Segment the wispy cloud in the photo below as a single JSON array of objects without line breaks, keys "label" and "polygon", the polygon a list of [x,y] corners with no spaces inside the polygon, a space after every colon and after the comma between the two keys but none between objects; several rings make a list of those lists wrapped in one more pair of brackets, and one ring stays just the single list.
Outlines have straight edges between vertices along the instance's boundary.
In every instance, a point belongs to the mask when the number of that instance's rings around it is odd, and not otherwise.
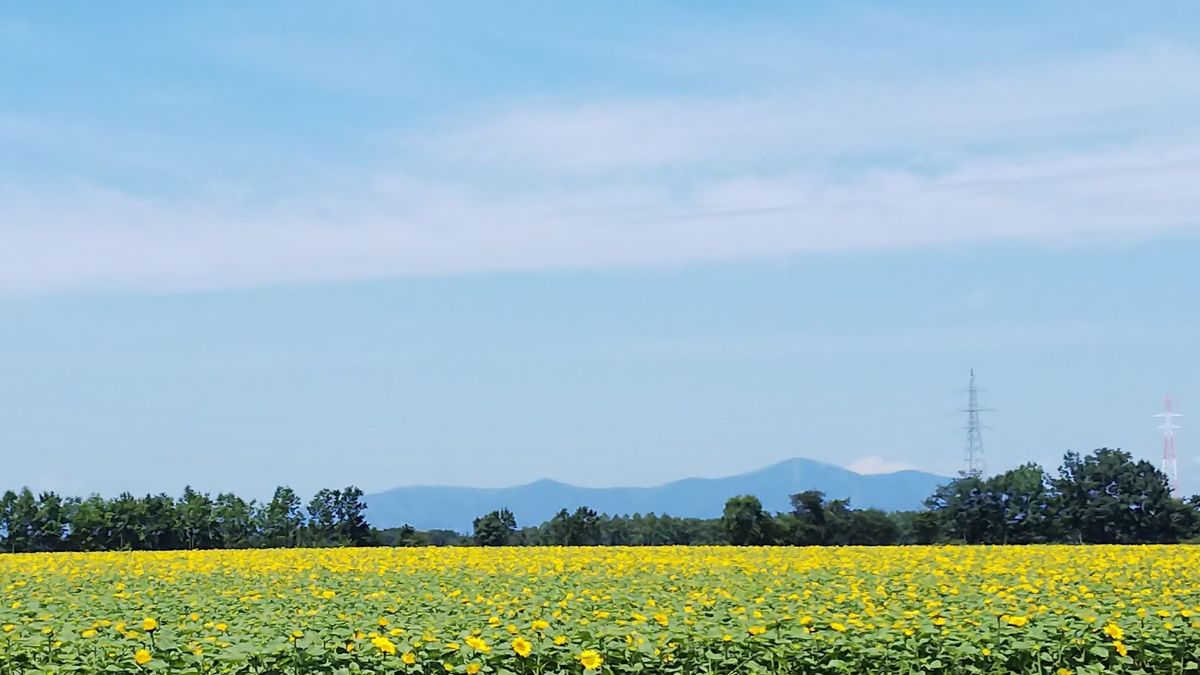
[{"label": "wispy cloud", "polygon": [[589,187],[561,193],[532,190],[501,196],[453,183],[431,183],[392,176],[353,191],[306,195],[267,204],[211,198],[197,201],[139,197],[102,188],[38,193],[11,189],[1,192],[0,289],[29,290],[100,285],[173,289],[380,276],[676,263],[992,240],[1019,240],[1058,243],[1082,239],[1143,237],[1196,226],[1200,205],[1200,145],[1166,149],[1156,146],[1121,149],[1092,154],[967,162],[953,171],[933,176],[895,170],[875,172],[841,180],[810,174],[751,176],[709,181],[681,195],[657,187]]},{"label": "wispy cloud", "polygon": [[984,350],[1008,350],[1014,352],[1031,352],[1052,348],[1077,349],[1101,343],[1106,344],[1136,345],[1142,348],[1157,347],[1170,339],[1160,339],[1137,325],[1117,325],[1101,320],[1053,319],[1033,321],[986,321],[964,326],[960,323],[924,322],[907,328],[891,324],[877,330],[818,331],[742,336],[706,336],[643,340],[621,345],[620,358],[639,358],[651,361],[677,360],[709,363],[724,360],[746,360],[779,358],[846,358],[868,354],[900,355],[943,354],[949,351]]},{"label": "wispy cloud", "polygon": [[1045,66],[992,72],[970,72],[938,77],[914,76],[899,81],[876,79],[777,86],[770,94],[712,98],[664,98],[649,100],[583,102],[565,106],[542,103],[520,106],[422,142],[421,149],[452,162],[487,163],[520,170],[573,171],[633,170],[683,165],[715,171],[743,168],[745,164],[779,163],[808,165],[843,156],[903,154],[926,161],[949,155],[1092,141],[1097,137],[1153,135],[1159,125],[1169,125],[1173,133],[1186,128],[1200,110],[1200,55],[1189,49],[1155,44]]},{"label": "wispy cloud", "polygon": [[997,241],[1063,243],[1151,236],[1200,226],[1200,138],[1190,123],[1200,111],[1200,58],[1187,48],[1150,45],[1043,68],[891,83],[851,83],[731,100],[603,100],[575,105],[539,104],[457,123],[420,139],[405,137],[392,159],[371,167],[331,165],[286,179],[287,190],[228,189],[218,177],[172,195],[137,192],[95,180],[50,185],[14,181],[0,189],[0,290],[22,292],[101,287],[167,290],[390,276],[687,263],[839,251]]}]

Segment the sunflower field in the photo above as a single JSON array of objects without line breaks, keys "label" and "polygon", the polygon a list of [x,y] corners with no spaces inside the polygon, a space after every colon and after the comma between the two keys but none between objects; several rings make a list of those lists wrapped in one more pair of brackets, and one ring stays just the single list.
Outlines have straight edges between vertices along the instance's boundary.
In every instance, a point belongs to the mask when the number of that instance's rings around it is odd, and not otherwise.
[{"label": "sunflower field", "polygon": [[1200,659],[1200,546],[1100,547],[1039,547],[764,548],[565,548],[311,549],[193,552],[0,555],[0,673],[489,673],[686,673],[1180,673],[1197,670]]}]

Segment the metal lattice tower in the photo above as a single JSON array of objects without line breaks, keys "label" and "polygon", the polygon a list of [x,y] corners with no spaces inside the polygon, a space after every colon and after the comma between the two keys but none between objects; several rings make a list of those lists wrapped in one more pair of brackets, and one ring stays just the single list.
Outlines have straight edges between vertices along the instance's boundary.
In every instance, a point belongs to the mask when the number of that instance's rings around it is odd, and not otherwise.
[{"label": "metal lattice tower", "polygon": [[980,413],[990,410],[979,406],[978,393],[974,372],[971,368],[968,392],[968,405],[961,411],[967,413],[967,437],[964,457],[965,463],[965,469],[961,472],[963,476],[978,478],[983,476],[986,470],[983,450],[982,431],[983,427],[980,421]]},{"label": "metal lattice tower", "polygon": [[1164,399],[1165,411],[1153,416],[1164,421],[1158,428],[1163,431],[1163,455],[1161,469],[1168,476],[1172,489],[1173,496],[1180,497],[1181,493],[1179,482],[1175,440],[1175,431],[1182,428],[1173,422],[1174,418],[1181,417],[1180,413],[1173,412],[1171,399],[1169,395]]}]

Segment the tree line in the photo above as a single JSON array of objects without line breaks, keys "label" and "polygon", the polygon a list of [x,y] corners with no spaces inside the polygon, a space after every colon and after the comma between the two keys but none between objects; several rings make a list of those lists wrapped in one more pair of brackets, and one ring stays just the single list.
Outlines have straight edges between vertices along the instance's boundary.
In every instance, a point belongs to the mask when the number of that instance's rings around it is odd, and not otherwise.
[{"label": "tree line", "polygon": [[[512,513],[504,509],[476,518],[472,536],[444,542],[453,545],[687,545],[710,544],[753,545],[832,545],[1092,543],[1101,544],[1174,543],[1200,538],[1200,496],[1183,500],[1173,497],[1167,476],[1150,463],[1119,450],[1099,449],[1086,456],[1069,451],[1054,476],[1032,462],[992,477],[962,476],[938,488],[926,501],[924,510],[886,513],[876,509],[855,509],[847,499],[828,499],[821,491],[804,491],[790,496],[791,511],[768,513],[755,495],[732,496],[726,503],[720,519],[681,519],[668,516],[604,516],[582,506],[571,514],[565,509],[543,525],[518,529]],[[422,533],[405,530],[406,540],[421,543]]]},{"label": "tree line", "polygon": [[277,487],[271,500],[263,505],[226,492],[214,497],[187,487],[178,499],[165,494],[136,497],[126,492],[107,500],[95,494],[87,498],[62,497],[50,490],[36,495],[27,488],[18,492],[6,491],[0,498],[0,550],[11,552],[198,549],[368,545],[377,542],[378,534],[366,523],[362,490],[352,486],[340,490],[322,489],[305,505],[290,487]]},{"label": "tree line", "polygon": [[920,511],[890,512],[853,508],[847,499],[829,499],[820,491],[803,491],[790,496],[790,511],[769,514],[755,495],[730,497],[719,519],[683,518],[657,514],[606,515],[585,506],[562,510],[542,524],[520,527],[511,511],[502,508],[475,518],[470,535],[448,530],[419,531],[409,526],[375,531],[366,521],[362,490],[352,486],[339,490],[321,489],[305,504],[290,487],[278,487],[269,501],[261,504],[225,492],[214,497],[187,487],[179,499],[166,495],[64,498],[53,492],[9,491],[0,496],[0,551],[21,552],[352,546],[383,545],[391,546],[786,545],[893,545],[897,544],[1172,543],[1200,538],[1200,498],[1174,499],[1167,477],[1158,468],[1121,450],[1099,449],[1085,456],[1068,452],[1054,475],[1032,463],[989,477],[962,476],[939,487]]}]

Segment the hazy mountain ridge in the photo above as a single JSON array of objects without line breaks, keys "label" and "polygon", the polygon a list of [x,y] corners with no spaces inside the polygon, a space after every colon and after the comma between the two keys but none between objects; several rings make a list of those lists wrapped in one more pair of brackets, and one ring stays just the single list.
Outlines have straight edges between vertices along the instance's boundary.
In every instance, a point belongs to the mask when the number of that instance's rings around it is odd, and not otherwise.
[{"label": "hazy mountain ridge", "polygon": [[718,518],[728,497],[744,494],[759,496],[768,511],[789,510],[788,495],[808,489],[823,490],[830,499],[850,498],[853,507],[898,510],[920,508],[923,500],[950,477],[915,471],[862,475],[844,468],[804,458],[795,458],[750,472],[722,478],[687,478],[652,487],[581,487],[547,479],[513,487],[483,488],[440,486],[416,486],[400,487],[366,496],[367,517],[373,526],[383,528],[409,524],[419,529],[448,529],[469,533],[474,518],[498,508],[509,508],[515,515],[520,526],[536,525],[549,519],[562,508],[573,510],[582,504],[607,514],[657,513],[683,517]]}]

